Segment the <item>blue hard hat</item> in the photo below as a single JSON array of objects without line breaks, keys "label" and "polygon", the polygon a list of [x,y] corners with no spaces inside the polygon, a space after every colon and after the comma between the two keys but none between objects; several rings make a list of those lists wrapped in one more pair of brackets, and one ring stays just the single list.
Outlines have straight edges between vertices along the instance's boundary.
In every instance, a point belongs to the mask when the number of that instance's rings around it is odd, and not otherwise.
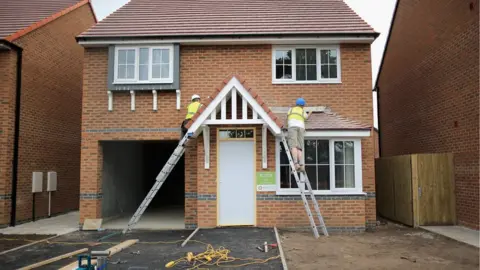
[{"label": "blue hard hat", "polygon": [[296,105],[301,106],[305,106],[305,100],[302,98],[298,98],[296,101]]}]

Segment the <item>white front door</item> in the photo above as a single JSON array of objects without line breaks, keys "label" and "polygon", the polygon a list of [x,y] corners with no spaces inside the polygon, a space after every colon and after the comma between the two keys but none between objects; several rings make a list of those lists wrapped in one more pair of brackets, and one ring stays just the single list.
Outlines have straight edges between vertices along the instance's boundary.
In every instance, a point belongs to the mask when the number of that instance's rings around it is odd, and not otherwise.
[{"label": "white front door", "polygon": [[219,145],[218,169],[219,179],[218,183],[219,187],[218,202],[218,207],[219,215],[218,225],[222,226],[245,225],[255,225],[255,174],[254,169],[255,163],[254,141],[232,141],[218,141]]}]

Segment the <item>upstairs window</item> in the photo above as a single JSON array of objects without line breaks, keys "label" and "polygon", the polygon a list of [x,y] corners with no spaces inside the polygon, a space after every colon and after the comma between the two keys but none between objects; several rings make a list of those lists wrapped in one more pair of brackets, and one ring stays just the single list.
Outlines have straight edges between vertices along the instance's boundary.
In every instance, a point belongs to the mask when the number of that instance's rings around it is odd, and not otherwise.
[{"label": "upstairs window", "polygon": [[173,83],[173,46],[154,46],[156,47],[143,46],[139,47],[116,47],[115,50],[114,83],[119,83],[123,84],[128,83],[134,84],[151,83]]},{"label": "upstairs window", "polygon": [[286,47],[281,46],[273,48],[273,66],[272,70],[273,78],[273,83],[341,83],[340,72],[340,51],[338,46],[308,46]]}]

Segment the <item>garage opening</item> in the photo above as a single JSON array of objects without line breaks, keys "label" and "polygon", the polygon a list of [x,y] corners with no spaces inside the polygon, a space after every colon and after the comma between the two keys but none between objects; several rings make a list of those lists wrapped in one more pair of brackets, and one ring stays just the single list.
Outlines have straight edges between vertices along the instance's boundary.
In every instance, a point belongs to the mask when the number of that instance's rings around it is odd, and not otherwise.
[{"label": "garage opening", "polygon": [[[103,196],[102,207],[103,227],[109,229],[123,229],[148,193],[155,182],[158,174],[171,155],[178,144],[178,141],[151,141],[119,142],[102,142],[103,156],[103,165],[102,184]],[[185,188],[184,165],[184,157],[182,157],[177,164],[142,216],[134,229],[184,229],[184,194]]]}]

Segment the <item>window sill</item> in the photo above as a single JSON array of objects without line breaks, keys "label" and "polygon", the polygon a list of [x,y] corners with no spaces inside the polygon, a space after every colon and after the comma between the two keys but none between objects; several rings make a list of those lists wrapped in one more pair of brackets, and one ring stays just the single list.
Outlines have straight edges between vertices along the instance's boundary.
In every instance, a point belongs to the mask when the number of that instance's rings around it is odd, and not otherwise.
[{"label": "window sill", "polygon": [[[367,194],[366,192],[358,191],[347,191],[343,192],[339,191],[314,191],[314,195],[319,196],[332,196],[351,195],[357,195],[366,196]],[[277,190],[275,195],[296,195],[300,196],[300,191],[298,190]]]},{"label": "window sill", "polygon": [[168,80],[163,81],[123,81],[114,81],[113,84],[116,85],[122,85],[129,84],[133,85],[146,84],[169,84],[173,83],[173,80]]},{"label": "window sill", "polygon": [[274,81],[276,80],[272,81],[272,84],[341,84],[342,82],[341,80],[323,81]]}]

